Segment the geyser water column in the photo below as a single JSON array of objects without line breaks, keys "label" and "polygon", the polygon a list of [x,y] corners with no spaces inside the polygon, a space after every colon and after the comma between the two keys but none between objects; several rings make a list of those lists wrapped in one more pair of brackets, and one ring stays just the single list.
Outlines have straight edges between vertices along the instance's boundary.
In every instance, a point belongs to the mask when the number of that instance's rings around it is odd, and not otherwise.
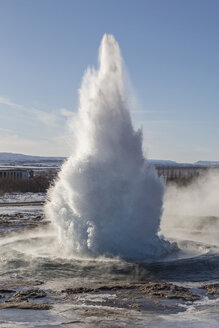
[{"label": "geyser water column", "polygon": [[162,211],[162,202],[164,187],[155,170],[143,156],[142,147],[142,133],[133,129],[125,93],[122,68],[122,61],[119,46],[112,35],[104,35],[99,52],[99,70],[88,69],[84,77],[80,91],[80,102],[77,117],[72,123],[75,136],[73,153],[63,165],[55,184],[49,191],[49,200],[46,205],[46,214],[52,221],[58,229],[58,237],[60,246],[67,255],[104,256],[119,256],[126,259],[136,259],[140,260],[150,257],[158,257],[166,253],[169,244],[158,238],[157,233],[159,228]]}]

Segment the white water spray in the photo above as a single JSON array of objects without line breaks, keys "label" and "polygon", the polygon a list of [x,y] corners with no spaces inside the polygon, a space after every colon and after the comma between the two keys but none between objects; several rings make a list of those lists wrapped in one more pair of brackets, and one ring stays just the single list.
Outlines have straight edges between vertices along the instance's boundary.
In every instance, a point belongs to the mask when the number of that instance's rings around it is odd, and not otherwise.
[{"label": "white water spray", "polygon": [[63,166],[54,187],[49,190],[49,200],[46,206],[46,215],[54,222],[58,229],[60,246],[69,254],[91,256],[120,256],[127,259],[144,259],[148,257],[158,257],[166,254],[169,244],[163,241],[157,237],[162,211],[162,201],[164,189],[163,182],[159,179],[155,170],[145,159],[142,152],[142,136],[141,131],[134,131],[128,109],[124,87],[121,56],[119,46],[112,35],[104,35],[99,52],[99,70],[89,69],[84,76],[80,93],[80,100],[79,109],[76,120],[72,124],[76,140],[73,152]]}]

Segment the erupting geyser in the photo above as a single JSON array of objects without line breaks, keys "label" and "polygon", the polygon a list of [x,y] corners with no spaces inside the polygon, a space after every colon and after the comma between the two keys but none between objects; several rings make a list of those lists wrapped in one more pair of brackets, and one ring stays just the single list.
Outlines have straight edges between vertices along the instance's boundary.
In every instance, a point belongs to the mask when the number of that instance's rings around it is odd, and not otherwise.
[{"label": "erupting geyser", "polygon": [[119,256],[126,259],[135,259],[140,260],[150,257],[158,257],[164,255],[169,247],[169,243],[158,238],[157,233],[159,229],[164,189],[163,183],[158,177],[155,170],[143,156],[141,131],[135,131],[132,125],[125,94],[122,67],[122,60],[119,47],[112,35],[104,35],[99,52],[99,70],[88,69],[84,77],[80,91],[80,102],[77,117],[72,123],[76,140],[73,153],[64,164],[54,185],[49,192],[49,200],[46,205],[46,215],[57,225],[60,245],[69,254],[91,256]]}]

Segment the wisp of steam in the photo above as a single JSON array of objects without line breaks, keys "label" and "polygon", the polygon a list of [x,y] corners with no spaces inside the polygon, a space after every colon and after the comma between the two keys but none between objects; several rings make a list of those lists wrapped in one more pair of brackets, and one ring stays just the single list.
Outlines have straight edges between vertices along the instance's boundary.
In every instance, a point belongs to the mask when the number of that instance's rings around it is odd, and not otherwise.
[{"label": "wisp of steam", "polygon": [[162,202],[164,190],[163,180],[159,179],[155,170],[143,156],[142,147],[142,132],[134,130],[128,109],[127,97],[125,92],[122,65],[122,60],[119,46],[112,35],[104,35],[99,52],[99,69],[88,69],[85,74],[79,94],[79,108],[76,119],[71,123],[74,131],[74,148],[71,155],[62,167],[54,186],[49,190],[49,200],[45,206],[46,214],[56,227],[60,248],[68,254],[72,254],[80,256],[118,256],[122,258],[140,260],[150,257],[159,257],[167,253],[169,248],[169,243],[156,236],[159,229],[162,210]]},{"label": "wisp of steam", "polygon": [[219,188],[219,174],[217,169],[205,171],[207,172],[201,175],[188,185],[180,187],[174,184],[169,184],[166,189],[164,197],[164,211],[161,222],[160,229],[160,233],[169,239],[176,241],[180,247],[179,242],[180,240],[184,242],[193,240],[199,243],[204,243],[207,245],[219,246],[219,196],[218,192]]}]

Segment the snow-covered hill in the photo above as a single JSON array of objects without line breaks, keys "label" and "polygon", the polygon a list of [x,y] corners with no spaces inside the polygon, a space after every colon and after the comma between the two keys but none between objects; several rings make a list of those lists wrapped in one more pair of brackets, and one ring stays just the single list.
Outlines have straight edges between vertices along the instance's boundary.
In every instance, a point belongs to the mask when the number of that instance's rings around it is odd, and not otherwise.
[{"label": "snow-covered hill", "polygon": [[[14,153],[4,152],[0,152],[0,165],[3,166],[17,166],[21,165],[22,166],[31,165],[42,166],[46,166],[50,167],[53,166],[57,167],[61,165],[66,158],[67,157],[53,157],[47,156],[49,157],[41,156],[34,156]],[[217,161],[198,161],[193,164],[191,163],[178,163],[174,161],[168,160],[157,160],[151,159],[150,162],[151,163],[156,166],[211,166],[219,166],[219,162]]]},{"label": "snow-covered hill", "polygon": [[168,160],[154,160],[152,159],[148,161],[151,161],[149,162],[156,166],[192,166],[195,164],[189,163],[179,163],[174,161]]},{"label": "snow-covered hill", "polygon": [[219,161],[198,161],[194,163],[194,165],[209,166],[215,166],[213,167],[218,166],[219,166]]},{"label": "snow-covered hill", "polygon": [[0,165],[5,166],[13,166],[22,165],[20,166],[26,165],[49,166],[60,166],[63,162],[65,159],[65,157],[54,157],[34,156],[21,154],[5,152],[0,152]]},{"label": "snow-covered hill", "polygon": [[10,161],[43,161],[41,160],[46,161],[52,160],[50,161],[59,160],[63,160],[66,158],[62,157],[53,157],[35,156],[27,155],[14,153],[4,152],[0,152],[0,159],[1,163],[3,161],[7,162]]}]

